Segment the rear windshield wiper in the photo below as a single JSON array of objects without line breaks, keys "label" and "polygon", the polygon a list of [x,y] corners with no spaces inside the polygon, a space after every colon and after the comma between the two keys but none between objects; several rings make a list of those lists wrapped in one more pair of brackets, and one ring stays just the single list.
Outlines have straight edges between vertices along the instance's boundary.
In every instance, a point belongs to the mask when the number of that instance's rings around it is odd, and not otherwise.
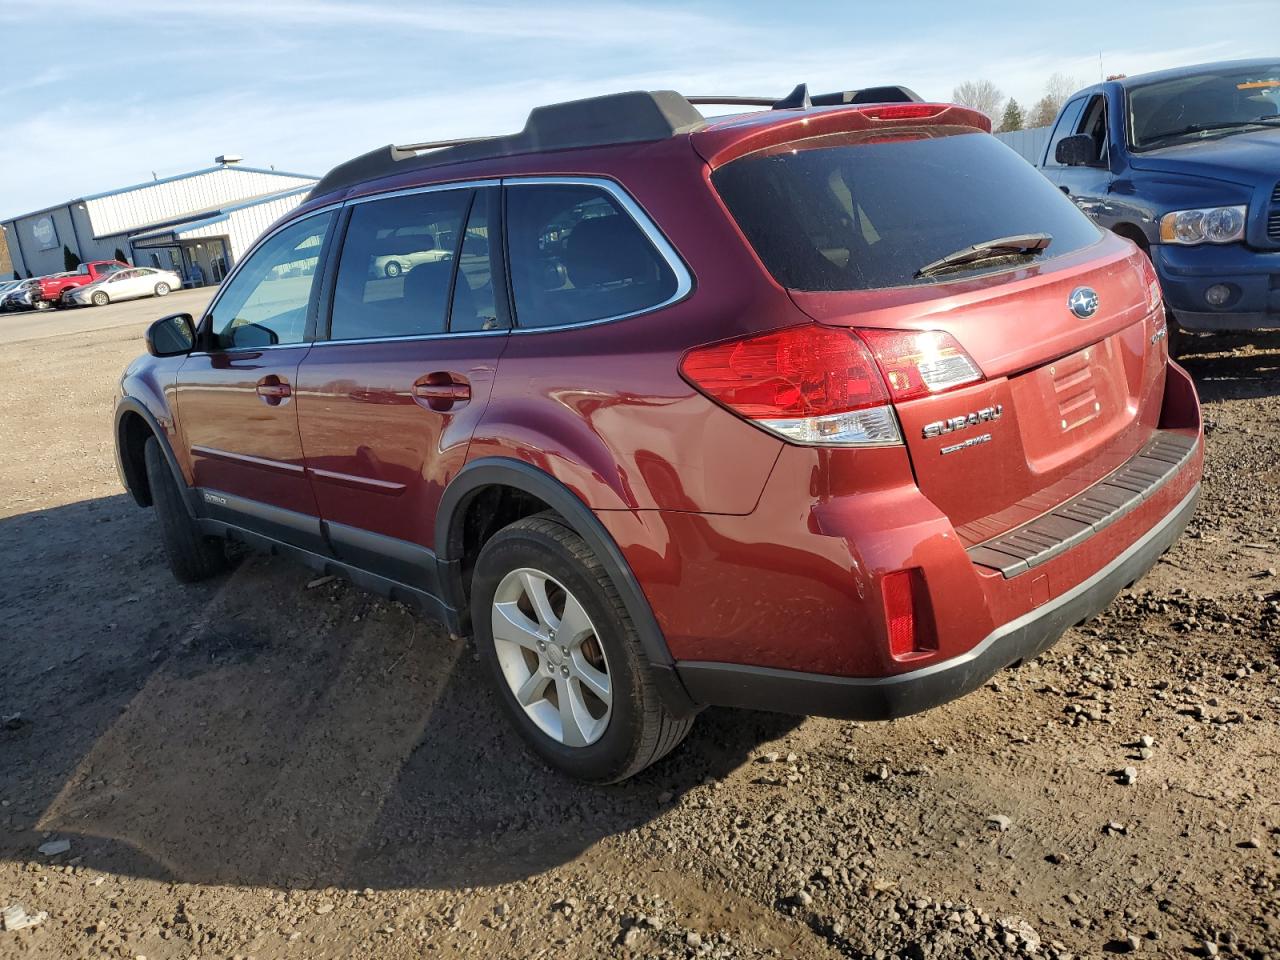
[{"label": "rear windshield wiper", "polygon": [[1052,242],[1052,235],[1045,233],[1033,233],[996,238],[958,250],[923,266],[915,272],[914,277],[918,279],[930,276],[958,266],[1011,255],[1036,255],[1044,251]]}]

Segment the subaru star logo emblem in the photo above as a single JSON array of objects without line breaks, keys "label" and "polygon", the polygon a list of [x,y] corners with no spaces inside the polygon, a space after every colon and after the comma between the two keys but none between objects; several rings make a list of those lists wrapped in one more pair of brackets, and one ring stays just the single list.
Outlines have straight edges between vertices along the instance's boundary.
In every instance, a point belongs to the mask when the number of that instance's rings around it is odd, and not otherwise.
[{"label": "subaru star logo emblem", "polygon": [[1098,308],[1099,302],[1097,293],[1091,288],[1081,286],[1072,291],[1068,301],[1068,307],[1075,316],[1081,319],[1086,319],[1094,315]]}]

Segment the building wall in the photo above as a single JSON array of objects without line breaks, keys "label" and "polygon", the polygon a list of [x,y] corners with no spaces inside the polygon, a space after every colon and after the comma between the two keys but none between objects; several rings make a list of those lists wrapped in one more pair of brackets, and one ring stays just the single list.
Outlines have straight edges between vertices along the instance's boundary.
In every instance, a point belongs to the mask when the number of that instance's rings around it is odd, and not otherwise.
[{"label": "building wall", "polygon": [[277,199],[232,211],[222,218],[181,231],[180,238],[184,240],[198,240],[203,237],[227,237],[230,256],[229,267],[238,261],[262,233],[277,220],[300,205],[307,195],[306,191],[300,191]]},{"label": "building wall", "polygon": [[230,166],[211,169],[122,191],[84,199],[85,215],[91,227],[90,236],[102,236],[136,230],[147,225],[170,221],[204,210],[216,209],[232,202],[296,187],[310,186],[315,182],[312,178]]},{"label": "building wall", "polygon": [[[19,254],[13,258],[21,261],[24,276],[28,271],[37,276],[63,271],[65,267],[63,247],[68,246],[74,252],[78,246],[69,207],[61,206],[15,219],[7,224],[10,243]],[[42,249],[42,243],[36,236],[37,225],[46,219],[52,223],[56,235],[48,249]]]},{"label": "building wall", "polygon": [[8,248],[6,231],[0,229],[0,280],[6,280],[11,279],[14,268],[11,256]]}]

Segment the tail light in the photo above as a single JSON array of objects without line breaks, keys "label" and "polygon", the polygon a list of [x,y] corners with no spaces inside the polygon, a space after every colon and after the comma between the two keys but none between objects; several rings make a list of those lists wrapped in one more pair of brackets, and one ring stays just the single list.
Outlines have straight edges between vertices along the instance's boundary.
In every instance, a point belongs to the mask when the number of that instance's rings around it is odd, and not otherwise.
[{"label": "tail light", "polygon": [[976,364],[950,334],[938,331],[861,330],[860,334],[869,345],[883,374],[894,403],[942,392],[982,380],[983,376]]},{"label": "tail light", "polygon": [[808,324],[689,350],[680,364],[682,373],[696,388],[734,413],[796,444],[855,446],[897,444],[903,441],[890,403],[944,391],[983,379],[979,368],[949,334],[936,331],[852,330]]},{"label": "tail light", "polygon": [[890,572],[881,580],[881,586],[890,653],[894,659],[909,659],[936,650],[931,614],[920,569],[913,569]]},{"label": "tail light", "polygon": [[680,371],[696,388],[743,418],[795,443],[850,446],[894,444],[902,441],[885,383],[865,342],[847,330],[809,324],[697,348],[684,355]]}]

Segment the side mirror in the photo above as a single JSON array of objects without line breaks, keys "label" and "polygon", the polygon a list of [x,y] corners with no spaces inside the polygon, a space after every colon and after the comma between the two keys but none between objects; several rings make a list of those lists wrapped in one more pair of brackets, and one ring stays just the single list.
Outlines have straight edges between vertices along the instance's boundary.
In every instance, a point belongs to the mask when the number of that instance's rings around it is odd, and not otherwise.
[{"label": "side mirror", "polygon": [[168,316],[154,322],[147,330],[145,340],[148,352],[153,356],[161,358],[187,355],[195,348],[195,330],[192,315],[184,313]]},{"label": "side mirror", "polygon": [[1091,164],[1097,160],[1097,147],[1092,137],[1086,134],[1064,137],[1057,144],[1055,150],[1055,159],[1057,163],[1070,166]]}]

